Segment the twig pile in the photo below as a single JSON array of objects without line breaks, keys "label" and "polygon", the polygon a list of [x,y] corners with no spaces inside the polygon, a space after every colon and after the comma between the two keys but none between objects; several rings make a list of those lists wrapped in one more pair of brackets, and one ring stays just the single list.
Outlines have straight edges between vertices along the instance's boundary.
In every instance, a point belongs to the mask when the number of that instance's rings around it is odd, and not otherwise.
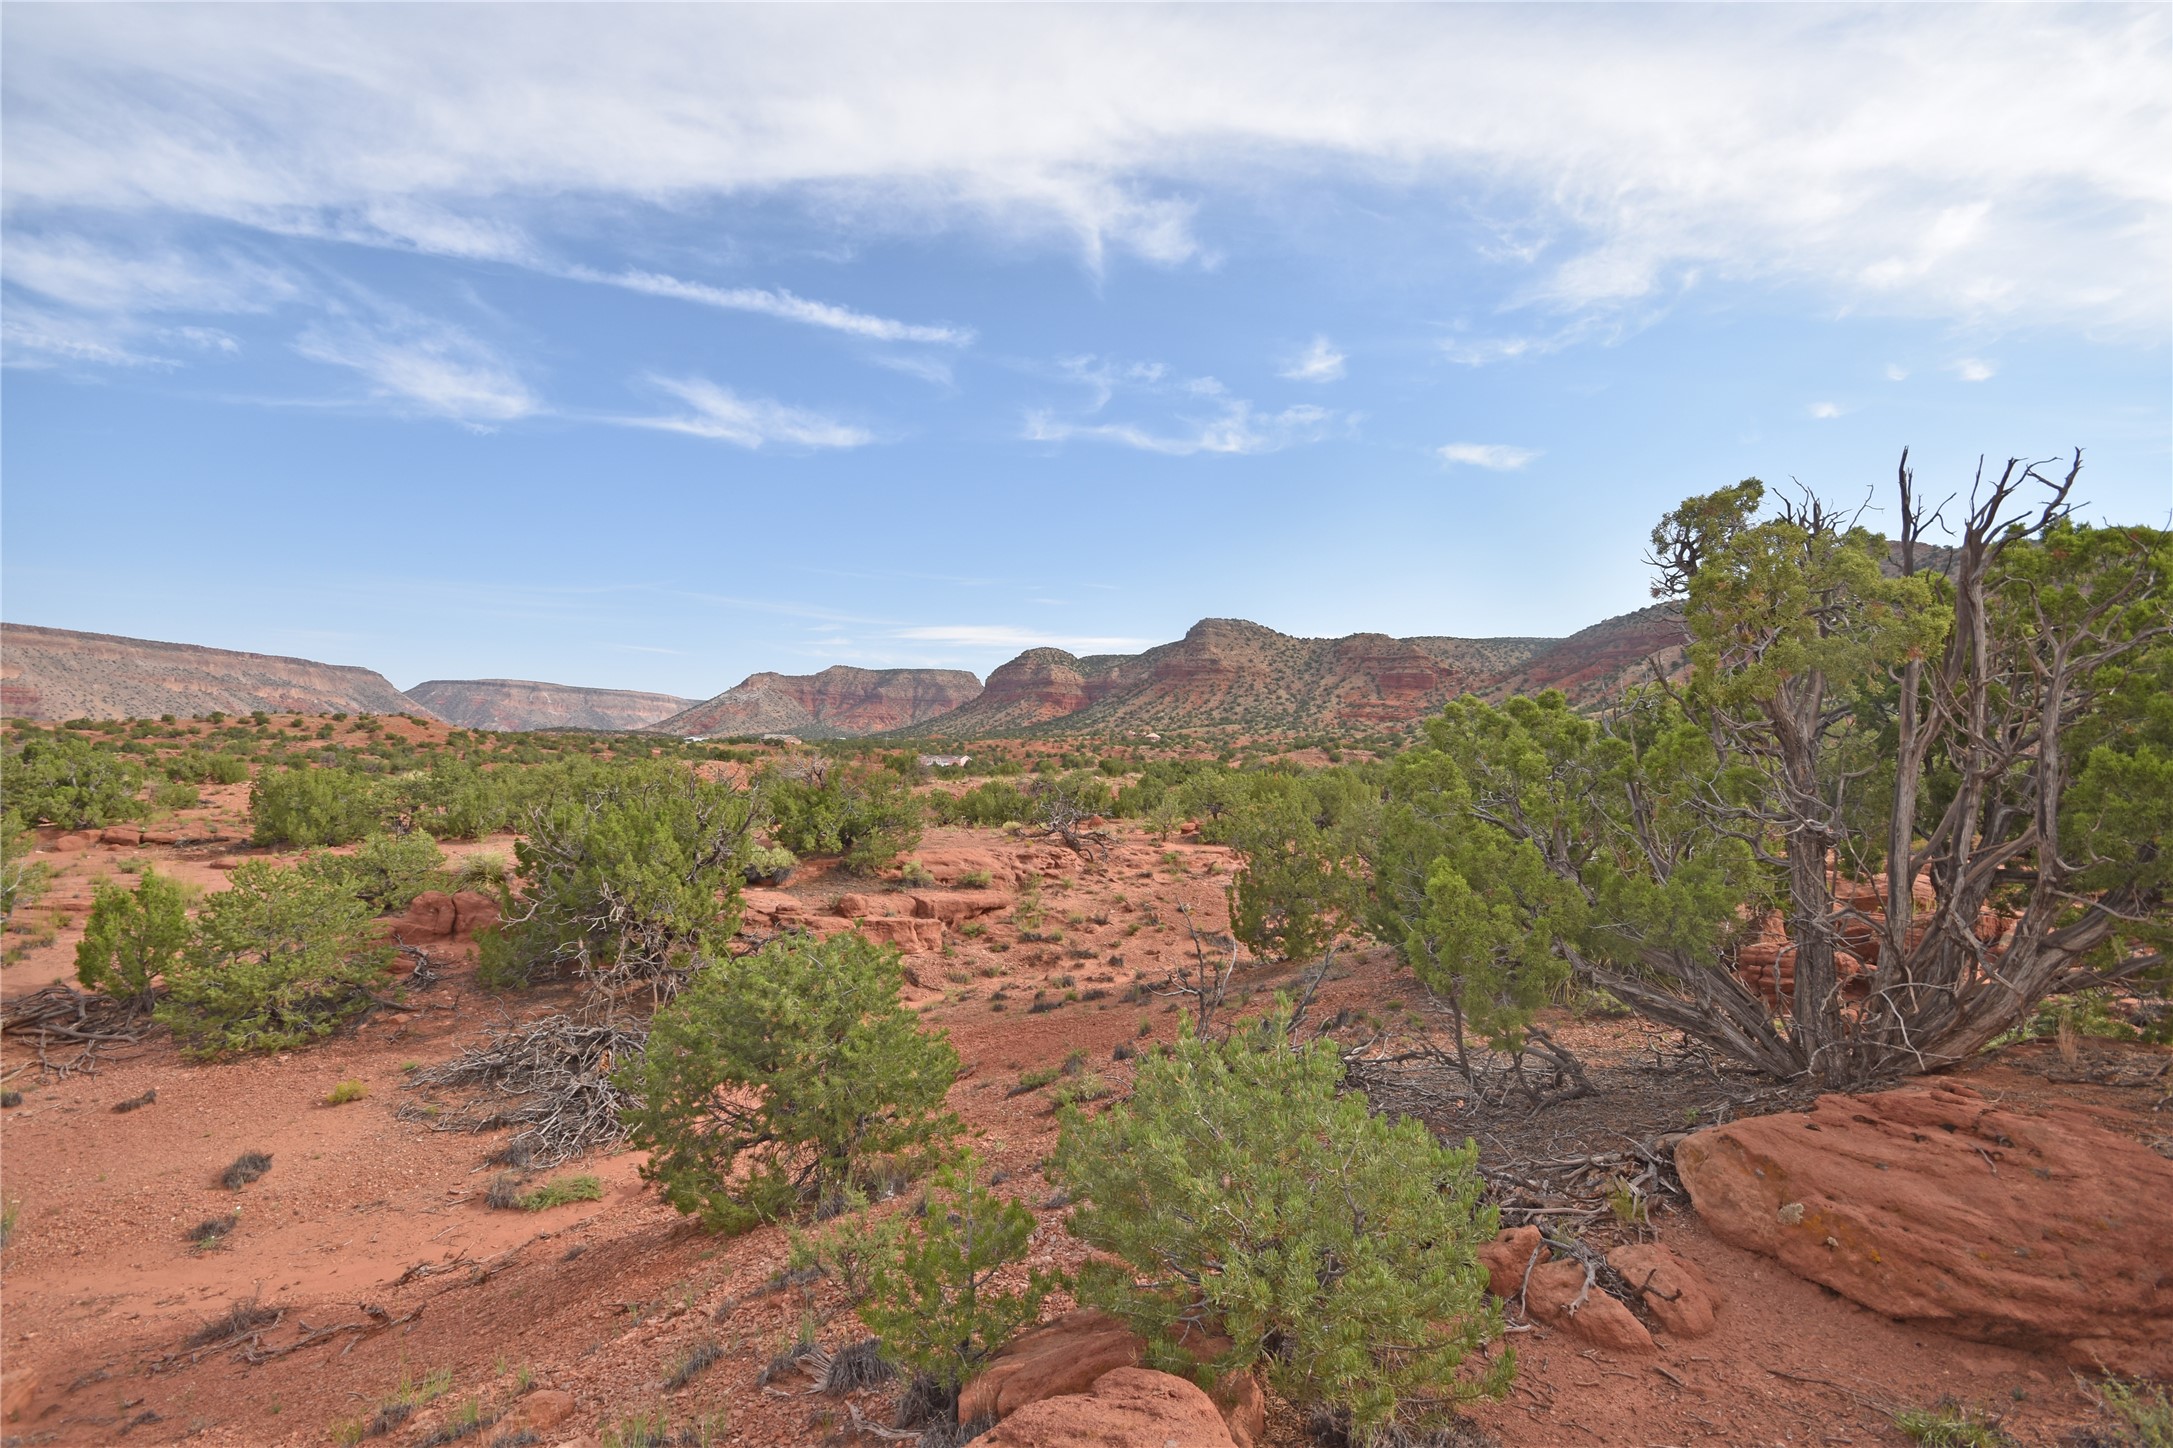
[{"label": "twig pile", "polygon": [[504,1162],[526,1167],[549,1168],[596,1148],[614,1146],[627,1137],[619,1113],[631,1100],[610,1078],[616,1064],[639,1056],[646,1044],[646,1026],[620,1017],[594,1021],[556,1014],[527,1024],[499,1026],[484,1045],[466,1047],[449,1062],[414,1073],[410,1089],[467,1091],[470,1099],[462,1109],[435,1114],[412,1103],[400,1109],[402,1119],[426,1121],[433,1130],[477,1133],[510,1126],[520,1128],[498,1155]]},{"label": "twig pile", "polygon": [[[78,1072],[95,1075],[101,1049],[137,1043],[152,1031],[153,1023],[144,1011],[99,993],[81,992],[63,982],[55,982],[5,1005],[0,1011],[0,1033],[29,1043],[35,1056],[0,1072],[0,1080],[7,1080],[36,1066],[44,1075],[63,1078]],[[49,1050],[74,1053],[56,1061]]]},{"label": "twig pile", "polygon": [[1613,1213],[1627,1222],[1647,1220],[1655,1204],[1688,1202],[1674,1164],[1673,1148],[1685,1133],[1668,1133],[1647,1142],[1632,1142],[1624,1149],[1497,1168],[1480,1167],[1505,1226],[1519,1226],[1549,1218],[1595,1219]]}]

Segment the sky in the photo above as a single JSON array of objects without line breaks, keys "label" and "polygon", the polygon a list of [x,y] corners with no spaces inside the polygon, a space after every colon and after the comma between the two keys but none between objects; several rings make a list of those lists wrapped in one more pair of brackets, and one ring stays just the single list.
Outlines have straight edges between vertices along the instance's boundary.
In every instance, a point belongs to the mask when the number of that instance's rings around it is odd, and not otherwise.
[{"label": "sky", "polygon": [[419,680],[504,676],[711,696],[753,671],[921,665],[988,670],[1028,646],[1129,653],[1220,615],[1300,634],[1560,635],[1649,602],[1644,537],[1682,498],[1754,476],[1881,508],[1906,445],[1923,490],[1966,493],[1979,460],[2084,452],[2086,516],[2166,524],[2173,501],[2173,11],[2164,6],[533,6],[6,5],[0,18],[0,611],[10,621],[309,657]]}]

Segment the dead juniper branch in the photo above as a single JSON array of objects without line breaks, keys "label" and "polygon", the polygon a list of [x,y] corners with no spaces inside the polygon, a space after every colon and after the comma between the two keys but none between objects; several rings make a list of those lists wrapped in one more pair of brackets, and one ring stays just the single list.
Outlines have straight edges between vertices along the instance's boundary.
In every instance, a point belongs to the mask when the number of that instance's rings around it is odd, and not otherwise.
[{"label": "dead juniper branch", "polygon": [[402,1108],[403,1118],[427,1120],[432,1130],[477,1133],[505,1127],[519,1128],[499,1156],[544,1170],[595,1149],[613,1146],[627,1138],[620,1113],[632,1100],[611,1078],[616,1066],[640,1056],[647,1040],[646,1026],[626,1018],[583,1020],[561,1014],[522,1024],[496,1027],[483,1045],[466,1047],[449,1062],[413,1073],[410,1089],[461,1091],[469,1095],[464,1107],[430,1117],[411,1106]]},{"label": "dead juniper branch", "polygon": [[1105,860],[1113,841],[1110,833],[1087,823],[1096,817],[1060,781],[1048,780],[1031,786],[1035,820],[1024,833],[1035,838],[1057,838],[1082,857],[1098,862]]},{"label": "dead juniper branch", "polygon": [[240,1339],[277,1323],[281,1315],[280,1310],[264,1305],[253,1297],[234,1301],[226,1312],[205,1322],[182,1341],[181,1348],[186,1351],[217,1347]]},{"label": "dead juniper branch", "polygon": [[1162,986],[1153,993],[1183,999],[1194,1016],[1196,1034],[1203,1039],[1210,1038],[1216,1017],[1228,1000],[1229,988],[1237,966],[1239,946],[1235,939],[1225,934],[1205,934],[1197,927],[1189,905],[1178,905],[1191,939],[1193,958],[1190,964],[1182,964],[1168,973]]},{"label": "dead juniper branch", "polygon": [[[101,1051],[120,1045],[133,1045],[144,1039],[155,1027],[140,1001],[122,1002],[99,993],[84,993],[63,982],[55,982],[0,1007],[0,1034],[27,1042],[34,1056],[0,1073],[0,1079],[11,1079],[26,1070],[37,1069],[43,1077],[64,1078],[79,1072],[95,1075]],[[73,1055],[60,1060],[47,1052],[73,1051]]]}]

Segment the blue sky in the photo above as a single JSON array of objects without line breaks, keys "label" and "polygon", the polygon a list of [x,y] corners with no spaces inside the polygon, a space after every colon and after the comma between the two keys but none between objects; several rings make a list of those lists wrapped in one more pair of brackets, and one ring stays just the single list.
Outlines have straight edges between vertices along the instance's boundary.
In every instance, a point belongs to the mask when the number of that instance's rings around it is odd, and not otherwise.
[{"label": "blue sky", "polygon": [[2164,7],[742,8],[5,6],[0,275],[0,607],[11,620],[362,663],[407,686],[427,677],[513,676],[710,695],[754,670],[928,664],[987,670],[1028,645],[1131,651],[1221,614],[1300,633],[1560,634],[1644,603],[1643,535],[1680,498],[1754,474],[1849,498],[1886,487],[1905,443],[1926,487],[1963,488],[1979,454],[2045,456],[2081,444],[2094,514],[2163,523],[2173,502],[2173,30]]}]

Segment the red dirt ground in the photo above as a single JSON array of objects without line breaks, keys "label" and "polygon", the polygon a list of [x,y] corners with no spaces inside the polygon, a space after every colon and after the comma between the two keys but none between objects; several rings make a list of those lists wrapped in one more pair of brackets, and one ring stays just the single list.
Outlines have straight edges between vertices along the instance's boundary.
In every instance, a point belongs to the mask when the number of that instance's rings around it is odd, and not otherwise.
[{"label": "red dirt ground", "polygon": [[[378,1442],[411,1445],[471,1400],[495,1411],[529,1384],[572,1392],[577,1410],[543,1442],[593,1441],[628,1415],[661,1408],[675,1426],[724,1415],[716,1442],[755,1445],[825,1442],[846,1425],[847,1403],[813,1396],[796,1373],[759,1383],[760,1370],[809,1323],[831,1348],[861,1336],[827,1285],[764,1291],[789,1250],[782,1228],[712,1239],[657,1201],[630,1151],[575,1166],[602,1179],[604,1199],[532,1213],[487,1208],[489,1139],[439,1133],[396,1118],[405,1066],[441,1062],[493,1021],[563,1008],[565,991],[496,998],[474,989],[463,965],[416,998],[422,1007],[305,1051],[227,1064],[187,1064],[162,1035],[63,1081],[16,1075],[25,1101],[3,1115],[5,1199],[21,1203],[14,1241],[0,1258],[4,1371],[36,1389],[6,1433],[24,1443],[326,1444],[341,1421],[366,1418],[402,1382],[447,1369],[452,1388]],[[1954,1400],[1997,1410],[2019,1442],[2049,1444],[2095,1416],[2088,1395],[2058,1366],[1896,1325],[1707,1235],[1686,1211],[1659,1220],[1659,1236],[1703,1268],[1724,1296],[1719,1332],[1642,1358],[1618,1358],[1541,1329],[1514,1337],[1521,1367],[1512,1394],[1471,1414],[1503,1444],[1871,1444],[1904,1442],[1882,1409]],[[948,1030],[966,1065],[950,1101],[1040,1220],[1032,1263],[1070,1265],[1082,1255],[1040,1170],[1056,1132],[1043,1092],[1006,1096],[1020,1072],[1078,1052],[1120,1087],[1119,1042],[1175,1035],[1170,1002],[1119,1003],[1137,973],[1156,980],[1182,949],[1178,903],[1219,928],[1229,861],[1219,848],[1124,834],[1110,862],[1042,881],[1044,929],[1064,929],[1063,945],[1019,944],[1010,924],[909,962],[929,988],[908,992],[929,1023]],[[76,919],[0,976],[8,997],[68,975],[92,881],[135,855],[208,890],[222,885],[229,846],[113,849],[50,857],[60,871],[46,916]],[[191,1360],[178,1346],[193,1329],[246,1298],[284,1313],[264,1339],[276,1349],[317,1328],[366,1325],[252,1366],[221,1350]],[[1383,952],[1371,952],[1324,988],[1320,1009],[1386,1009],[1415,986]],[[1975,1074],[1987,1094],[2087,1100],[2135,1114],[2135,1093],[2061,1086],[2004,1061]],[[1643,1049],[1643,1027],[1610,1021],[1563,1027],[1593,1057]],[[1065,974],[1108,997],[1028,1016],[1031,997]],[[724,1355],[677,1392],[662,1381],[688,1347],[713,1336]],[[248,1149],[272,1155],[270,1174],[237,1193],[215,1184],[222,1167]],[[922,849],[1023,850],[997,831],[935,830]],[[246,785],[208,791],[206,816],[240,837]],[[199,1251],[183,1233],[240,1209],[225,1245]],[[1306,1441],[1287,1405],[1276,1405],[1267,1441],[1282,1448]],[[818,906],[841,885],[810,869],[791,888]],[[334,1108],[323,1099],[342,1080],[366,1082],[367,1098]],[[887,1423],[881,1391],[846,1400]],[[122,1116],[110,1108],[155,1087],[156,1103]],[[1011,999],[999,1012],[987,996],[1000,983]],[[511,849],[505,838],[451,851]]]}]

